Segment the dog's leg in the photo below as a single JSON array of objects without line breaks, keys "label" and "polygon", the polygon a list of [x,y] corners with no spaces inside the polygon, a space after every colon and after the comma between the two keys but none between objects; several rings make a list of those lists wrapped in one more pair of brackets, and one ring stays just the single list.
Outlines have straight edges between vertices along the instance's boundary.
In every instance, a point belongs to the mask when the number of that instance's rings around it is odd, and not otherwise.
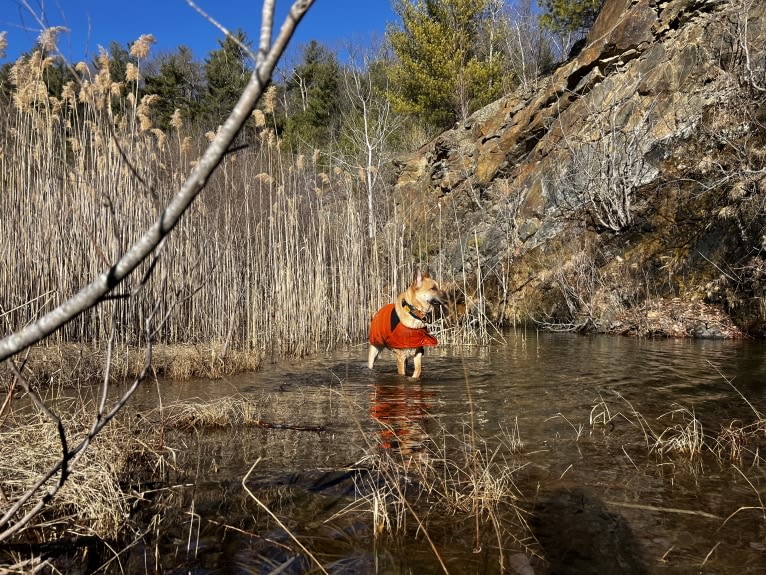
[{"label": "dog's leg", "polygon": [[368,354],[368,368],[373,369],[374,364],[378,356],[383,349],[370,344]]},{"label": "dog's leg", "polygon": [[397,367],[397,371],[399,375],[406,375],[406,366],[407,354],[399,350],[395,350],[396,354]]},{"label": "dog's leg", "polygon": [[421,377],[421,372],[423,353],[422,349],[415,354],[413,362],[414,364],[414,371],[412,377],[413,379],[417,379]]}]

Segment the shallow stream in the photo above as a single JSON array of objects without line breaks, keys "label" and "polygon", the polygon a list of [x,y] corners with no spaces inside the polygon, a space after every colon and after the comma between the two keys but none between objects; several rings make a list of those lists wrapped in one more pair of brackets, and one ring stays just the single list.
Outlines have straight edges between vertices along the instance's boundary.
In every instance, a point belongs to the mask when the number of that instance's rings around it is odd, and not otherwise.
[{"label": "shallow stream", "polygon": [[[122,555],[114,572],[217,573],[424,573],[647,573],[766,573],[766,472],[764,428],[746,428],[766,412],[766,346],[752,341],[653,340],[516,331],[505,334],[505,341],[483,348],[439,348],[426,352],[423,380],[416,382],[396,375],[393,355],[385,351],[371,373],[366,367],[366,349],[359,347],[306,359],[265,366],[261,371],[213,381],[167,381],[141,389],[131,405],[140,411],[185,401],[212,402],[230,396],[255,404],[265,426],[173,432],[166,439],[178,468],[178,483],[160,492],[170,510],[144,540]],[[464,473],[476,490],[448,480]],[[428,481],[414,471],[420,464],[435,473]]]}]

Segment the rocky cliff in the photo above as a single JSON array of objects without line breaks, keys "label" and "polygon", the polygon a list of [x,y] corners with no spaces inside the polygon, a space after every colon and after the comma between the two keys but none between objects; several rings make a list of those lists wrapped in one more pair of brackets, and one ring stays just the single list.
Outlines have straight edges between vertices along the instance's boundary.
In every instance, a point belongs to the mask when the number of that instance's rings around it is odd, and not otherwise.
[{"label": "rocky cliff", "polygon": [[533,322],[552,329],[708,337],[763,335],[766,318],[763,283],[766,213],[766,4],[751,0],[607,0],[581,51],[544,78],[533,91],[514,93],[492,104],[399,162],[394,200],[411,215],[409,232],[423,257],[456,278],[456,298],[471,316],[478,308],[499,323]]}]

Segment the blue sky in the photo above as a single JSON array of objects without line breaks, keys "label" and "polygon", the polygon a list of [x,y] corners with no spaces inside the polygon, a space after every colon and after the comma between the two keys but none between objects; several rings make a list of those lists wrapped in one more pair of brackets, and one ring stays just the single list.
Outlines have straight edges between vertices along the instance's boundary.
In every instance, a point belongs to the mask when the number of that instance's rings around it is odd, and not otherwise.
[{"label": "blue sky", "polygon": [[[181,43],[191,47],[195,57],[200,60],[211,50],[217,48],[221,34],[182,0],[26,0],[27,5],[43,16],[47,26],[63,26],[71,31],[59,38],[59,49],[70,61],[89,60],[98,53],[98,45],[107,47],[112,40],[124,46],[144,34],[153,34],[157,41],[151,52],[172,51]],[[373,37],[381,38],[388,22],[397,21],[389,0],[316,0],[300,25],[291,45],[295,48],[313,39],[339,50],[349,41],[357,45],[366,43]],[[13,59],[33,46],[41,28],[21,0],[0,0],[0,30],[7,33],[7,55],[0,63]],[[260,0],[196,0],[197,5],[230,30],[242,28],[251,40],[257,39],[259,33],[261,4]],[[275,28],[279,27],[293,1],[289,0],[276,0],[277,14]]]}]

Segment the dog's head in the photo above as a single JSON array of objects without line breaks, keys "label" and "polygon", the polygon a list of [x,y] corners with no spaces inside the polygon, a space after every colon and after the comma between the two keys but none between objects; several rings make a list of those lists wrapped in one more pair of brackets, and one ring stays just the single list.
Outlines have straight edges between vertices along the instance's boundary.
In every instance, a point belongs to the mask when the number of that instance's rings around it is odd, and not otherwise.
[{"label": "dog's head", "polygon": [[447,293],[440,289],[438,283],[430,277],[428,270],[421,272],[418,268],[414,275],[411,287],[414,293],[415,305],[429,312],[433,305],[447,305]]}]

